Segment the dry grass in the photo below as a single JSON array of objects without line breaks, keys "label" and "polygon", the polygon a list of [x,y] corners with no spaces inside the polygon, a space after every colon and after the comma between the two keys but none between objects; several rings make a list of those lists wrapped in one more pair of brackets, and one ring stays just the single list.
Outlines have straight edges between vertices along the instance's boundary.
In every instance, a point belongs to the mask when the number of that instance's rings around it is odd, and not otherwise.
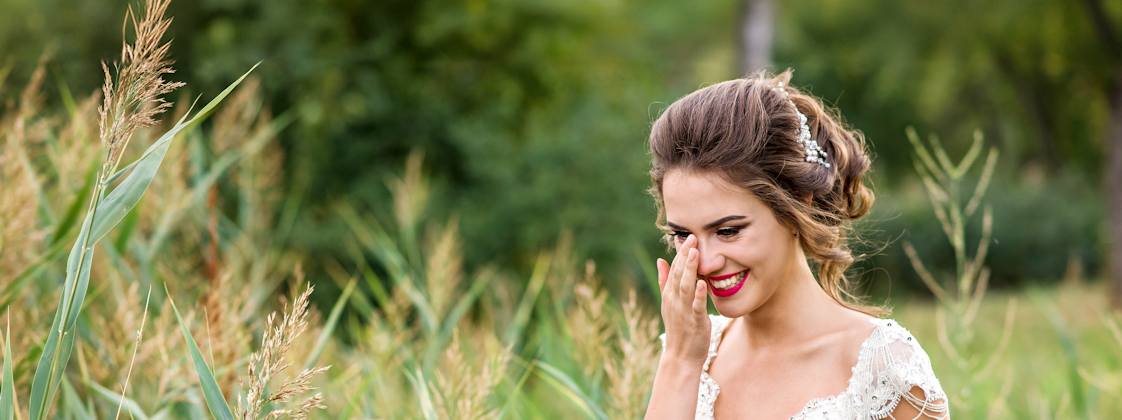
[{"label": "dry grass", "polygon": [[[310,385],[312,376],[327,371],[329,367],[320,367],[304,370],[294,377],[288,378],[274,391],[270,392],[267,388],[275,376],[294,364],[285,358],[295,341],[308,328],[307,317],[308,298],[314,289],[310,284],[305,291],[294,299],[290,311],[286,310],[281,321],[275,325],[276,313],[270,314],[265,323],[266,329],[260,349],[251,356],[246,377],[242,379],[245,393],[245,407],[240,400],[234,413],[242,420],[260,419],[260,414],[267,405],[282,404],[301,394],[316,389]],[[300,402],[294,409],[272,409],[264,418],[269,419],[286,418],[304,419],[313,408],[326,408],[322,405],[323,397],[320,392]]]},{"label": "dry grass", "polygon": [[[274,292],[303,282],[297,263],[311,258],[273,243],[285,156],[271,135],[273,119],[262,103],[258,81],[249,81],[215,117],[213,127],[176,142],[136,213],[135,230],[114,232],[96,257],[74,357],[65,374],[81,406],[56,402],[56,418],[78,418],[79,409],[98,419],[113,416],[120,401],[97,393],[94,384],[117,393],[128,380],[127,396],[151,417],[205,418],[207,409],[167,297],[152,295],[152,308],[144,310],[144,293],[151,285],[172,284],[178,299],[197,302],[192,331],[227,397],[238,400],[238,418],[571,418],[583,415],[569,396],[575,390],[541,380],[541,365],[555,366],[587,400],[581,402],[613,419],[641,418],[658,358],[658,312],[632,291],[622,302],[603,289],[594,264],[579,260],[571,235],[541,255],[538,273],[518,273],[495,265],[471,273],[465,268],[458,219],[428,221],[430,193],[420,151],[411,155],[401,176],[390,179],[392,220],[383,221],[388,243],[367,244],[356,228],[357,257],[340,265],[342,274],[363,279],[345,305],[334,336],[319,362],[344,369],[310,368],[285,376],[294,362],[301,368],[326,320],[308,306],[313,287],[298,289],[279,316],[273,310]],[[1122,314],[1109,312],[1099,290],[1073,279],[1060,289],[1014,296],[1025,303],[1009,323],[1005,296],[985,298],[980,256],[968,266],[971,280],[943,287],[943,294],[962,299],[958,309],[974,323],[956,338],[956,324],[944,329],[951,355],[939,344],[938,307],[919,303],[898,306],[897,316],[925,344],[951,398],[956,418],[1113,418],[1122,416]],[[171,20],[130,17],[142,32],[122,56],[119,75],[103,91],[79,100],[75,112],[60,116],[43,106],[41,69],[0,118],[0,278],[6,280],[41,260],[66,209],[75,201],[88,173],[102,160],[96,135],[107,145],[110,167],[139,155],[126,144],[150,140],[156,116],[172,107],[158,98],[178,85],[162,80],[171,70],[159,35]],[[66,273],[54,263],[16,294],[11,310],[16,389],[28,389],[37,354],[32,351],[46,339],[52,309],[61,296],[55,285]],[[197,183],[223,158],[234,158],[238,164],[205,186]],[[966,410],[964,400],[997,395],[1002,403]],[[406,262],[405,272],[396,278],[384,257],[394,253]],[[162,14],[166,0],[148,3],[145,16]],[[262,317],[266,320],[259,350],[250,354]],[[200,145],[210,153],[192,156],[186,149]],[[384,301],[375,294],[374,284],[387,289]],[[424,325],[428,310],[437,325]],[[474,289],[479,299],[463,301]]]},{"label": "dry grass", "polygon": [[151,0],[145,2],[145,12],[139,23],[130,6],[126,19],[131,20],[136,36],[133,45],[123,41],[121,60],[116,66],[116,79],[106,64],[102,63],[105,79],[103,90],[103,104],[98,110],[100,117],[100,135],[106,155],[103,166],[103,173],[113,173],[122,153],[137,130],[157,124],[155,117],[173,105],[164,100],[163,96],[184,85],[182,82],[171,82],[164,80],[162,76],[175,73],[171,67],[172,61],[166,58],[171,42],[160,43],[171,22],[171,18],[163,18],[170,0]]},{"label": "dry grass", "polygon": [[[433,396],[437,419],[498,419],[501,414],[498,407],[491,405],[489,400],[498,384],[503,380],[511,355],[509,347],[502,348],[497,339],[485,331],[477,331],[470,334],[477,347],[476,351],[479,356],[469,359],[462,348],[458,328],[453,335],[450,347],[445,351],[441,369],[435,372],[435,381],[427,383]],[[483,358],[484,363],[477,363]],[[494,355],[486,358],[488,354]]]},{"label": "dry grass", "polygon": [[659,332],[657,320],[653,317],[644,315],[636,300],[635,290],[630,290],[629,299],[623,306],[623,325],[617,326],[616,338],[618,353],[605,362],[605,369],[610,385],[607,392],[611,397],[608,413],[611,418],[620,419],[634,419],[642,417],[646,410],[647,398],[661,353],[661,348],[657,338]]}]

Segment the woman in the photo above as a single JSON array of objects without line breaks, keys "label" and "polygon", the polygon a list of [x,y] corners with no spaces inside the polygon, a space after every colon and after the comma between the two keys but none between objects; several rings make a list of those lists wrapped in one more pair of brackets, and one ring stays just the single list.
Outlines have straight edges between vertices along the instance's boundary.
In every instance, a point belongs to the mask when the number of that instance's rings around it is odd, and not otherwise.
[{"label": "woman", "polygon": [[[861,133],[847,129],[819,100],[787,85],[791,71],[772,78],[761,75],[708,86],[673,103],[654,123],[650,137],[652,157],[652,192],[659,204],[659,221],[678,252],[672,263],[657,260],[664,326],[664,347],[648,409],[646,419],[880,419],[949,418],[946,398],[924,352],[911,334],[892,320],[877,318],[887,312],[880,308],[860,305],[848,294],[844,271],[854,259],[845,244],[848,221],[865,215],[875,198],[861,181],[870,164]],[[707,293],[722,316],[706,315]],[[813,275],[808,256],[817,264],[818,279]]]}]

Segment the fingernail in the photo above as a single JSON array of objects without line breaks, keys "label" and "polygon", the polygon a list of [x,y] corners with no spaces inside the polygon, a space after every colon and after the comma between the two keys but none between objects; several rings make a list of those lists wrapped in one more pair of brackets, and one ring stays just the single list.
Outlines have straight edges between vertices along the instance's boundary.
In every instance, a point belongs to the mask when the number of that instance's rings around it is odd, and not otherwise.
[{"label": "fingernail", "polygon": [[690,262],[694,262],[697,258],[697,253],[698,253],[695,248],[691,248],[688,252],[688,261]]}]

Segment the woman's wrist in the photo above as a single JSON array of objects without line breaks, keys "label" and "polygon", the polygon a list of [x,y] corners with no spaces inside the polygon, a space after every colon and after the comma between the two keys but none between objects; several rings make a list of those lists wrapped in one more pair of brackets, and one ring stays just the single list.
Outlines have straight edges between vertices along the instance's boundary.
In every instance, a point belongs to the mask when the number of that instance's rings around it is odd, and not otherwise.
[{"label": "woman's wrist", "polygon": [[691,358],[677,356],[664,352],[660,359],[658,372],[661,373],[665,371],[671,376],[677,377],[680,375],[684,377],[691,377],[700,375],[704,366],[705,359],[695,360]]},{"label": "woman's wrist", "polygon": [[645,419],[650,420],[673,419],[694,418],[700,379],[704,362],[699,364],[691,360],[678,358],[665,353],[661,357]]}]

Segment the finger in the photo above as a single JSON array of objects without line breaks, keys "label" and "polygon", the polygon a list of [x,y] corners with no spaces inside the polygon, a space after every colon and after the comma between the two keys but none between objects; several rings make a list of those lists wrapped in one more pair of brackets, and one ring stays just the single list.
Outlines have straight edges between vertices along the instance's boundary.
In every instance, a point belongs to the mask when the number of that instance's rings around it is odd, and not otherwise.
[{"label": "finger", "polygon": [[671,264],[667,281],[667,286],[670,287],[666,290],[671,294],[677,294],[680,290],[680,284],[681,274],[685,265],[686,253],[680,252],[675,255],[675,256]]},{"label": "finger", "polygon": [[665,290],[665,285],[669,276],[670,268],[669,264],[662,258],[658,258],[656,261],[656,266],[658,274],[658,283],[660,290],[660,292]]},{"label": "finger", "polygon": [[[676,290],[685,292],[688,288],[684,288],[682,276],[683,271],[689,254],[689,250],[696,247],[697,240],[695,236],[691,234],[687,238],[680,246],[676,255],[674,262],[671,266],[670,278],[673,279],[673,283],[677,288]],[[691,284],[693,278],[691,276]]]},{"label": "finger", "polygon": [[692,303],[692,308],[695,313],[703,313],[707,312],[706,308],[707,302],[706,282],[698,279],[694,293],[694,299]]},{"label": "finger", "polygon": [[695,287],[695,283],[698,281],[696,273],[699,256],[699,251],[695,248],[689,248],[687,252],[687,257],[682,269],[679,285],[683,297],[687,296],[692,297],[691,293]]}]

